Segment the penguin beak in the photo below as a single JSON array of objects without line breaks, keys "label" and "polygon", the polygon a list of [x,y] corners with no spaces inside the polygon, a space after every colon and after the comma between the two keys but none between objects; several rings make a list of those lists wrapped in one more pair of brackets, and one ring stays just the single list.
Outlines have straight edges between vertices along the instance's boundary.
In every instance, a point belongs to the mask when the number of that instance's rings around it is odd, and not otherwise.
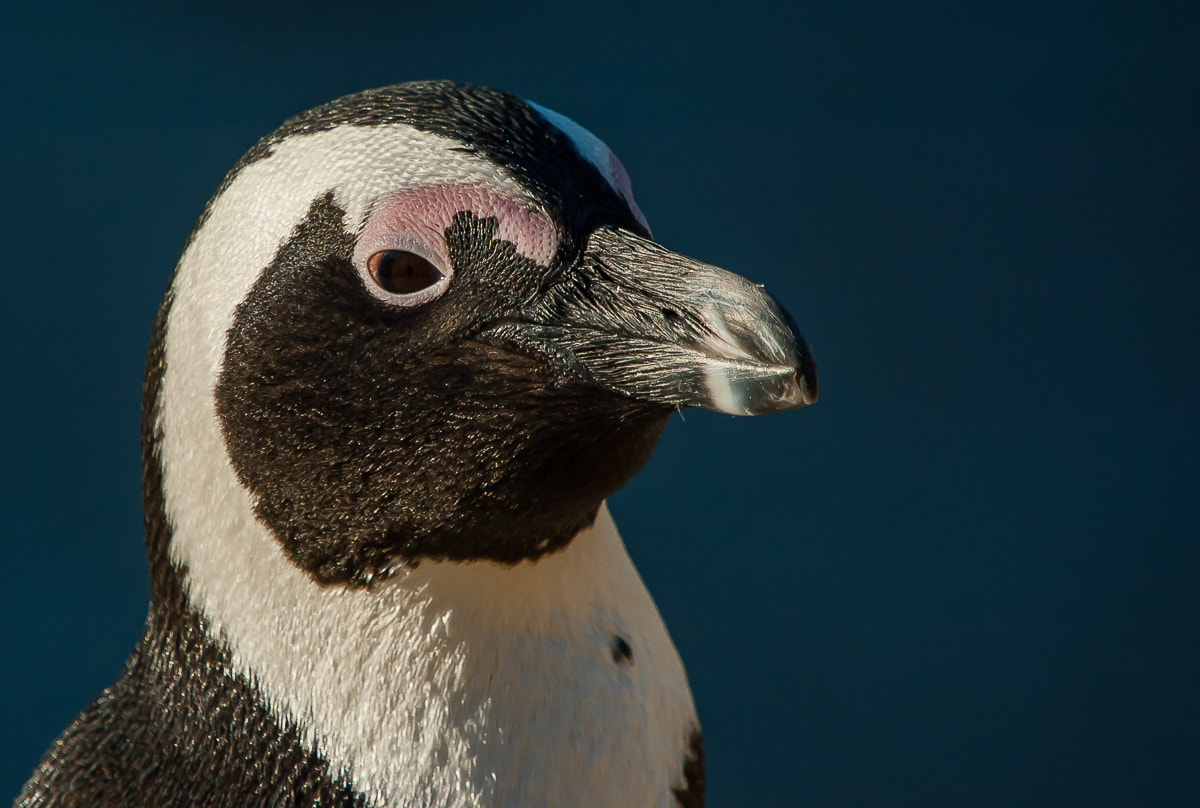
[{"label": "penguin beak", "polygon": [[793,320],[762,288],[739,276],[667,250],[656,243],[623,229],[596,229],[575,265],[557,277],[517,320],[510,319],[489,328],[487,334],[544,355],[562,378],[580,379],[637,399],[677,408],[697,406],[735,415],[753,415],[796,408],[817,401],[816,366]]}]

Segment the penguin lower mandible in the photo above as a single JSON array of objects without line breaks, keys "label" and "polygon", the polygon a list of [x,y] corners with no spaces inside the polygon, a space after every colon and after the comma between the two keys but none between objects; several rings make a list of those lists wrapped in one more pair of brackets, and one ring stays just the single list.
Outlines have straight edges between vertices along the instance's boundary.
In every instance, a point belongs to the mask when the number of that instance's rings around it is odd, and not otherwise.
[{"label": "penguin lower mandible", "polygon": [[672,411],[692,405],[743,416],[795,408],[816,400],[815,365],[791,318],[756,284],[668,250],[653,242],[622,165],[600,140],[565,117],[505,93],[451,82],[420,82],[355,94],[297,116],[259,142],[232,169],[201,215],[176,268],[153,329],[143,390],[143,487],[152,601],[143,635],[120,676],[63,734],[43,758],[15,805],[120,808],[315,806],[700,806],[705,788],[700,731],[684,668],[604,504],[644,463]]}]

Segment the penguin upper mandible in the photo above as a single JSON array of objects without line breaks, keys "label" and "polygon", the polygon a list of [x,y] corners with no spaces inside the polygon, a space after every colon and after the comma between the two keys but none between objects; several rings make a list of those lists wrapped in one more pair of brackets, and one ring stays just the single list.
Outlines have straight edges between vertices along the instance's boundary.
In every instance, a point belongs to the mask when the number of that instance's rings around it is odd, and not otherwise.
[{"label": "penguin upper mandible", "polygon": [[802,407],[817,398],[815,364],[791,319],[760,286],[655,244],[619,160],[601,141],[566,117],[499,91],[448,82],[415,82],[348,96],[295,117],[260,141],[233,168],[202,213],[176,268],[153,329],[143,390],[143,489],[152,599],[144,633],[122,673],[47,752],[15,805],[108,808],[196,806],[700,806],[705,788],[700,730],[683,666],[649,595],[622,544],[604,501],[647,461],[672,410],[698,406],[738,415]]}]

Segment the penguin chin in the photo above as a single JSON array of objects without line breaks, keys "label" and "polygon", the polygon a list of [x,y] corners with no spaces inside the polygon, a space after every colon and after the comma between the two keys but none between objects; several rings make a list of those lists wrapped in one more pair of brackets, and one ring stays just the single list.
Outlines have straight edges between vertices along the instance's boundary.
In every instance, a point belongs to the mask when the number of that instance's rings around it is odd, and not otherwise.
[{"label": "penguin chin", "polygon": [[[601,503],[642,467],[652,453],[671,410],[576,381],[558,379],[542,359],[479,340],[458,340],[406,360],[388,348],[388,332],[373,335],[374,359],[390,365],[390,372],[347,373],[321,363],[345,361],[323,343],[303,341],[303,318],[292,335],[274,328],[266,341],[243,327],[238,313],[215,395],[228,461],[253,502],[255,516],[269,530],[291,561],[320,585],[370,586],[424,560],[516,564],[559,551],[594,521]],[[263,300],[244,307],[247,316],[281,321]]]},{"label": "penguin chin", "polygon": [[[349,439],[350,452],[332,463],[323,455],[293,455],[267,463],[246,463],[246,458],[261,457],[238,427],[252,419],[226,417],[226,432],[237,449],[232,455],[239,481],[251,492],[256,518],[268,528],[290,560],[319,584],[364,587],[379,583],[426,560],[464,562],[486,561],[508,566],[536,560],[564,549],[579,533],[591,527],[604,500],[621,487],[651,456],[670,412],[628,401],[612,403],[615,413],[604,417],[578,411],[570,429],[543,427],[514,442],[499,434],[483,440],[474,456],[460,455],[449,449],[477,436],[449,430],[441,467],[453,473],[433,477],[419,472],[430,465],[398,462],[408,450],[404,434],[376,434],[371,441]],[[570,397],[557,397],[560,411],[576,409]],[[271,430],[252,430],[261,436]]]}]

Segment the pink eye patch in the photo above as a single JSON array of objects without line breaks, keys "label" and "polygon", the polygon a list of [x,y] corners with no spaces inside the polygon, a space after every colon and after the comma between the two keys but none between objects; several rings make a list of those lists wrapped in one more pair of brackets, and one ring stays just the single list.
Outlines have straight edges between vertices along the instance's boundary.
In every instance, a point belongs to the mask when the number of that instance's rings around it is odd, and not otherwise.
[{"label": "pink eye patch", "polygon": [[560,236],[557,229],[546,215],[486,187],[469,185],[412,187],[383,198],[374,205],[356,245],[353,258],[356,265],[363,266],[369,256],[381,250],[396,249],[417,252],[447,272],[452,271],[445,241],[445,232],[457,214],[465,212],[480,218],[495,218],[498,223],[497,238],[512,244],[519,254],[543,266],[550,264],[559,246]]}]

